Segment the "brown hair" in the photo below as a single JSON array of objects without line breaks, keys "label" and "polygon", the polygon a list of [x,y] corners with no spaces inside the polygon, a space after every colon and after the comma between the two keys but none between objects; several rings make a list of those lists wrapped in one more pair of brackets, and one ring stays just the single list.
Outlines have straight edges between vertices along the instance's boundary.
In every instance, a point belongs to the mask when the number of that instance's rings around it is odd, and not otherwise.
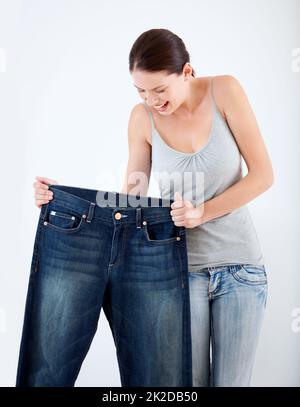
[{"label": "brown hair", "polygon": [[[181,74],[184,64],[190,61],[190,57],[188,52],[182,39],[168,29],[160,29],[151,29],[142,33],[135,41],[131,49],[129,56],[129,69],[130,73],[136,69],[152,72],[165,71],[169,74]],[[192,74],[195,78],[195,72],[193,68]]]}]

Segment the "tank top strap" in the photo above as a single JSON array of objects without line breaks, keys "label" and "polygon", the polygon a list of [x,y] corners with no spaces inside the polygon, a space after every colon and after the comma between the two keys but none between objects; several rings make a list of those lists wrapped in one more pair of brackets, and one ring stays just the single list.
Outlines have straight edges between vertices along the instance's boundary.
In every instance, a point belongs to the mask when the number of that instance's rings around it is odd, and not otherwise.
[{"label": "tank top strap", "polygon": [[154,133],[155,127],[153,116],[152,112],[151,111],[146,102],[143,102],[143,103],[148,111],[149,113],[151,124],[152,134]]},{"label": "tank top strap", "polygon": [[216,76],[212,76],[210,79],[209,84],[209,90],[212,106],[214,113],[216,113],[219,109],[217,105],[216,100],[214,94],[214,88],[213,81],[215,77]]},{"label": "tank top strap", "polygon": [[217,110],[217,107],[216,102],[214,97],[213,86],[213,80],[215,77],[216,76],[212,76],[210,79],[209,84],[209,91],[212,104],[212,106],[213,110]]}]

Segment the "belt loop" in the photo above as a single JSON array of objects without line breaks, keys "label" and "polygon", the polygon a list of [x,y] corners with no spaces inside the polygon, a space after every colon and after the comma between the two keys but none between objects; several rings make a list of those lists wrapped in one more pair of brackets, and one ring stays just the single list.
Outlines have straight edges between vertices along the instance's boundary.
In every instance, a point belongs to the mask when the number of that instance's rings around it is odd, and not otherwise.
[{"label": "belt loop", "polygon": [[89,209],[88,215],[86,219],[86,222],[91,223],[91,221],[93,218],[95,205],[96,205],[95,203],[91,202]]},{"label": "belt loop", "polygon": [[137,228],[141,228],[141,207],[137,207],[139,208],[136,208],[136,224]]}]

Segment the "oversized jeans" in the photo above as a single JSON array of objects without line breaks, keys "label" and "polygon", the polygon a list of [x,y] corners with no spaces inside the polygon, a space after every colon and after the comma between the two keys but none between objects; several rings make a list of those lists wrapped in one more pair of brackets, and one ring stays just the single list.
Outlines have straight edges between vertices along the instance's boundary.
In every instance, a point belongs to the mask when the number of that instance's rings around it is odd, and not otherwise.
[{"label": "oversized jeans", "polygon": [[[16,386],[73,386],[96,331],[100,313],[102,307],[109,323],[114,341],[122,386],[192,386],[192,362],[188,266],[185,228],[176,226],[170,214],[172,200],[168,201],[161,198],[141,197],[114,192],[115,204],[100,207],[98,193],[105,200],[108,192],[60,185],[50,185],[49,189],[55,194],[52,200],[42,206],[37,228],[30,271],[17,375]],[[134,207],[129,203],[130,198],[140,198],[139,204]]]},{"label": "oversized jeans", "polygon": [[193,356],[193,387],[246,387],[250,386],[252,371],[255,359],[255,355],[264,315],[267,297],[267,276],[264,265],[236,264],[234,265],[208,267],[195,272],[189,272],[189,281],[191,309],[192,350]]}]

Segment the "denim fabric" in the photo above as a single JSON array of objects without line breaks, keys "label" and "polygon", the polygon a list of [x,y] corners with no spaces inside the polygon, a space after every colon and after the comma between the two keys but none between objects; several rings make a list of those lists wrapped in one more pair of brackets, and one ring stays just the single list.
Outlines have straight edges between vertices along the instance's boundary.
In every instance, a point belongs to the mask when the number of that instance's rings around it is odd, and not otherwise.
[{"label": "denim fabric", "polygon": [[250,385],[251,375],[255,358],[255,354],[266,305],[267,293],[267,277],[264,265],[238,264],[234,265],[209,267],[195,272],[189,272],[189,280],[191,311],[191,321],[193,364],[193,387],[246,387]]},{"label": "denim fabric", "polygon": [[[59,185],[50,185],[49,189],[54,192],[54,199],[42,206],[36,232],[29,279],[17,375],[16,386],[73,386],[96,331],[102,306],[111,328],[116,351],[122,386],[192,386],[192,363],[188,267],[185,228],[175,226],[170,214],[172,199],[166,207],[163,198],[142,197],[138,207],[120,205],[119,198],[139,197],[115,192],[116,202],[115,206],[102,207],[97,203],[96,190]],[[157,200],[159,206],[149,206],[150,199]]]}]

